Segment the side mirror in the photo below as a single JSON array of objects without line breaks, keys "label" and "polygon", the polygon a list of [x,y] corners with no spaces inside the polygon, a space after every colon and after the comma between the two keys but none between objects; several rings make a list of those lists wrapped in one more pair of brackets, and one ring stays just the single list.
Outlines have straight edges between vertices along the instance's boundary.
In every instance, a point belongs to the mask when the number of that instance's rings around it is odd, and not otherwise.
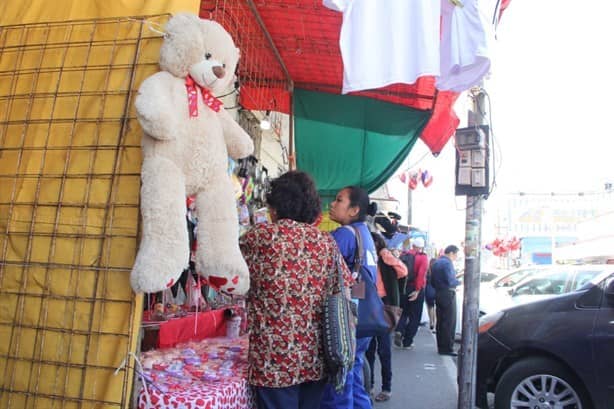
[{"label": "side mirror", "polygon": [[605,295],[609,298],[610,298],[614,299],[614,277],[610,277],[606,283],[605,290]]}]

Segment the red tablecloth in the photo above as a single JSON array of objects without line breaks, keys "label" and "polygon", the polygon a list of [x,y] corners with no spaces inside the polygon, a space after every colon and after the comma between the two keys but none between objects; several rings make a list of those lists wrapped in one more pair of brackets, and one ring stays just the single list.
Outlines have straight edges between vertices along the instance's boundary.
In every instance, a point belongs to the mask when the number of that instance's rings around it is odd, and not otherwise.
[{"label": "red tablecloth", "polygon": [[138,405],[138,409],[177,409],[181,408],[186,409],[247,409],[255,407],[250,390],[246,379],[235,379],[226,379],[222,382],[213,384],[197,383],[184,390],[164,393],[150,386],[148,387],[149,397],[149,404],[144,390],[139,394]]},{"label": "red tablecloth", "polygon": [[143,352],[139,358],[144,371],[142,375],[145,382],[138,395],[138,409],[255,409],[254,397],[247,382],[247,360],[248,340],[247,335],[232,339],[222,337],[184,343],[172,348]]},{"label": "red tablecloth", "polygon": [[191,313],[185,317],[179,318],[175,318],[159,323],[159,329],[158,348],[166,348],[173,347],[179,343],[195,340],[201,340],[207,338],[223,336],[226,334],[226,325],[224,317],[224,310],[220,309],[205,312]]}]

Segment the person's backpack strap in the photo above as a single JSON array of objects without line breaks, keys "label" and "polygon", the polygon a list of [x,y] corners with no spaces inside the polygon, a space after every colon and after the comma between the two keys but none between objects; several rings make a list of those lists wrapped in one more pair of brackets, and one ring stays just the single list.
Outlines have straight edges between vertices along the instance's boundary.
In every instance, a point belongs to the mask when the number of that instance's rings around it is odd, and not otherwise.
[{"label": "person's backpack strap", "polygon": [[353,231],[356,238],[357,247],[355,251],[354,259],[354,263],[352,271],[354,275],[360,278],[360,269],[362,265],[364,255],[363,252],[362,239],[359,230],[353,226],[350,226]]},{"label": "person's backpack strap", "polygon": [[352,275],[356,283],[361,280],[360,269],[364,255],[363,254],[362,239],[360,233],[357,228],[351,225],[344,225],[343,227],[349,230],[355,236],[356,240],[356,247],[354,255],[352,271]]}]

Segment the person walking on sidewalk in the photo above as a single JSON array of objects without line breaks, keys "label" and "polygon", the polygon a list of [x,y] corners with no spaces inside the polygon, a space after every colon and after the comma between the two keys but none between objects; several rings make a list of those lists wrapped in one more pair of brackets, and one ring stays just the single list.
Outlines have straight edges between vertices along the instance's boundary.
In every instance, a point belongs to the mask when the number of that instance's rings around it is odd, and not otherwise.
[{"label": "person walking on sidewalk", "polygon": [[432,266],[431,278],[431,282],[436,292],[435,298],[436,302],[436,333],[437,345],[439,354],[455,356],[457,355],[453,348],[455,335],[456,323],[456,288],[460,283],[456,278],[453,262],[456,260],[459,249],[456,245],[450,245],[444,249],[444,255],[440,256]]},{"label": "person walking on sidewalk", "polygon": [[401,305],[403,312],[398,324],[395,336],[395,346],[405,349],[411,349],[413,346],[413,342],[419,326],[422,315],[424,302],[424,290],[426,283],[426,273],[428,266],[428,257],[423,251],[426,243],[422,237],[417,237],[411,240],[412,247],[408,252],[401,255],[400,259],[407,265],[408,273],[405,295],[401,297]]},{"label": "person walking on sidewalk", "polygon": [[[385,305],[399,306],[400,302],[400,298],[399,279],[403,278],[407,276],[407,269],[405,265],[386,248],[386,243],[383,237],[378,233],[372,233],[372,236],[378,257],[377,268],[377,285],[378,293]],[[371,369],[369,384],[372,389],[374,385],[374,370],[375,356],[376,350],[380,361],[381,370],[382,388],[380,393],[375,396],[374,401],[379,402],[390,400],[391,394],[392,368],[391,356],[392,354],[391,347],[391,337],[390,332],[373,338],[365,355]]]},{"label": "person walking on sidewalk", "polygon": [[[357,247],[357,240],[354,229],[360,234],[363,248],[363,267],[370,273],[372,280],[376,281],[376,262],[377,258],[374,243],[365,221],[370,207],[368,193],[363,189],[356,186],[349,186],[339,191],[335,199],[330,205],[329,215],[330,219],[342,225],[331,233],[350,270],[354,267],[354,259]],[[337,394],[330,384],[326,386],[320,407],[322,409],[372,409],[370,397],[364,386],[363,369],[365,353],[371,341],[371,337],[356,338],[356,354],[353,368],[348,373],[345,386],[341,394]]]}]

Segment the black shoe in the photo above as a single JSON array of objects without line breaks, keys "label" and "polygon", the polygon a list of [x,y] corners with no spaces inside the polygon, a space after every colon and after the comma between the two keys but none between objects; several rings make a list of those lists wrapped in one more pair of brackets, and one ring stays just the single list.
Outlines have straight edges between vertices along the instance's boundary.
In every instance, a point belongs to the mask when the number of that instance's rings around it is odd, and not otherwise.
[{"label": "black shoe", "polygon": [[439,352],[440,355],[444,355],[451,356],[455,357],[458,356],[457,352],[451,351],[447,351],[449,352]]}]

